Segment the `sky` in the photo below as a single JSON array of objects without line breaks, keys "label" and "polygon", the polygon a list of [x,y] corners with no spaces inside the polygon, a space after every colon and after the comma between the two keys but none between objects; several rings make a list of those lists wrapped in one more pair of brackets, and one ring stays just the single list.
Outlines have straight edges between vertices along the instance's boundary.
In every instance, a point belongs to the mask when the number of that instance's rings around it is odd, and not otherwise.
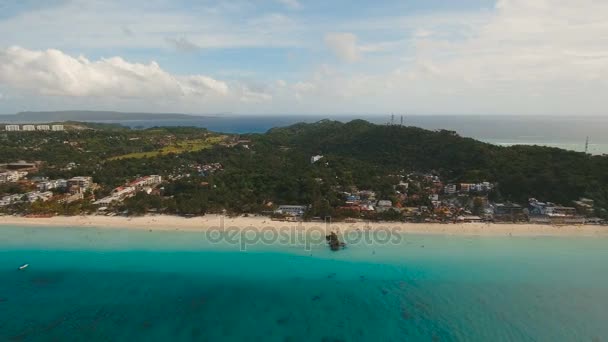
[{"label": "sky", "polygon": [[31,110],[58,110],[77,109],[156,112],[266,114],[378,114],[571,115],[608,115],[608,0],[330,0],[216,0],[0,0],[0,114]]}]

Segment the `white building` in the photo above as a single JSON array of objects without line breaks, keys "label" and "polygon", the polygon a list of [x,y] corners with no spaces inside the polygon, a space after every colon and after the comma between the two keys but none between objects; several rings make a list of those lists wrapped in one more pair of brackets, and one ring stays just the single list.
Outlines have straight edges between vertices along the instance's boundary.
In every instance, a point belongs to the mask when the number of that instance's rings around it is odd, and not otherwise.
[{"label": "white building", "polygon": [[5,130],[8,131],[20,131],[20,126],[18,125],[5,125]]},{"label": "white building", "polygon": [[36,192],[31,192],[26,194],[29,202],[34,202],[38,200],[47,201],[53,196],[53,193],[49,191],[44,192],[34,191]]},{"label": "white building", "polygon": [[307,208],[306,206],[296,205],[280,205],[276,211],[275,209],[275,213],[280,214],[294,216],[302,216],[306,210]]},{"label": "white building", "polygon": [[115,189],[111,194],[111,195],[100,199],[92,203],[98,205],[103,205],[107,206],[114,202],[121,202],[125,199],[131,197],[136,193],[137,189],[134,187],[128,186],[130,187],[120,187]]},{"label": "white building", "polygon": [[24,171],[6,171],[8,172],[4,172],[0,173],[0,183],[16,182],[25,177],[28,173]]},{"label": "white building", "polygon": [[65,180],[60,179],[58,180],[50,180],[42,181],[37,184],[37,187],[39,191],[47,191],[55,189],[63,188],[67,187],[67,181]]},{"label": "white building", "polygon": [[63,131],[64,129],[64,125],[52,125],[51,127],[52,131]]},{"label": "white building", "polygon": [[35,131],[36,129],[34,125],[23,125],[22,128],[23,131]]},{"label": "white building", "polygon": [[392,207],[392,201],[388,200],[380,200],[377,202],[377,206],[380,207]]},{"label": "white building", "polygon": [[48,131],[50,130],[50,126],[48,125],[37,125],[36,128],[38,131]]},{"label": "white building", "polygon": [[140,188],[148,186],[155,186],[161,183],[162,181],[162,177],[158,175],[149,175],[151,176],[147,176],[139,178],[129,183],[128,186],[136,188]]},{"label": "white building", "polygon": [[68,180],[67,181],[67,185],[68,187],[77,186],[82,190],[86,190],[90,188],[93,184],[92,177],[88,176],[77,176],[79,177],[74,177]]},{"label": "white building", "polygon": [[10,195],[0,198],[0,206],[7,206],[13,203],[15,203],[21,201],[23,194],[13,194],[15,195]]},{"label": "white building", "polygon": [[314,155],[316,156],[312,156],[310,162],[311,160],[311,164],[313,164],[322,159],[324,157],[321,155]]}]

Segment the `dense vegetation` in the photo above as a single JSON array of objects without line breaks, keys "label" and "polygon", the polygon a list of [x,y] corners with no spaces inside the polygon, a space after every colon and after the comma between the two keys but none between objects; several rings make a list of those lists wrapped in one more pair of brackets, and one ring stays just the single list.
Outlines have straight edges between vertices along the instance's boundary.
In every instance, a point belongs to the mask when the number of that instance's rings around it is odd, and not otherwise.
[{"label": "dense vegetation", "polygon": [[[143,130],[97,129],[65,132],[5,133],[1,136],[0,162],[19,160],[40,160],[45,162],[38,175],[54,178],[90,174],[102,187],[96,195],[107,194],[111,189],[139,175],[156,174],[173,178],[164,185],[160,196],[140,194],[126,201],[120,207],[137,214],[153,209],[168,213],[193,214],[224,210],[237,213],[269,211],[273,204],[312,204],[310,215],[331,214],[340,202],[339,192],[353,188],[376,190],[380,197],[392,199],[396,174],[413,171],[430,172],[440,175],[445,182],[497,182],[500,189],[491,195],[497,199],[524,202],[530,197],[566,204],[582,196],[593,198],[599,208],[608,208],[608,156],[594,156],[553,148],[534,146],[500,147],[461,137],[450,131],[430,131],[413,127],[375,125],[361,120],[346,123],[325,121],[273,129],[264,134],[253,134],[239,137],[251,141],[237,146],[216,144],[220,136],[198,128],[158,128]],[[193,166],[216,162],[222,163],[224,170],[211,174],[199,174]],[[213,141],[213,146],[183,150],[189,143],[192,147],[203,141]],[[311,165],[310,157],[317,154],[325,155],[321,161]],[[64,166],[70,162],[77,163],[76,167],[67,170]],[[224,139],[238,139],[227,134]]]},{"label": "dense vegetation", "polygon": [[588,196],[606,205],[608,198],[608,157],[590,155],[548,147],[528,146],[500,147],[461,137],[450,131],[430,131],[412,127],[375,125],[359,120],[344,124],[337,122],[322,122],[314,124],[300,124],[285,128],[271,130],[263,139],[269,144],[289,146],[309,154],[318,153],[352,159],[389,171],[402,169],[424,171],[435,170],[446,180],[452,182],[476,182],[486,180],[499,183],[502,196],[506,199],[523,202],[531,196],[564,203],[568,203],[581,196]]}]

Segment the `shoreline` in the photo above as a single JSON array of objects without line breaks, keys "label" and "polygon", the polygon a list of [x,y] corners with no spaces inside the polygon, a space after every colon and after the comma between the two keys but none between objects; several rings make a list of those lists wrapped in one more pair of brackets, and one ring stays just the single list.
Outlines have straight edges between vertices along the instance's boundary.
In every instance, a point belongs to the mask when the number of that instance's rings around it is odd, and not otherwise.
[{"label": "shoreline", "polygon": [[332,231],[371,230],[385,229],[407,234],[421,234],[478,236],[546,236],[599,237],[608,237],[608,227],[591,225],[570,225],[560,226],[525,223],[451,223],[447,224],[429,223],[375,222],[364,222],[348,223],[344,222],[332,223],[328,225],[322,222],[295,222],[273,221],[268,217],[259,216],[245,217],[226,217],[218,215],[207,215],[200,217],[187,218],[167,215],[149,215],[138,217],[130,217],[89,215],[87,216],[57,216],[46,218],[32,218],[13,216],[0,216],[0,229],[4,226],[18,226],[39,227],[43,226],[62,227],[72,227],[108,229],[127,229],[147,231],[168,231],[203,232],[220,227],[222,223],[224,228],[237,228],[242,231],[249,230],[261,230],[301,229],[309,231],[322,229],[326,232]]}]

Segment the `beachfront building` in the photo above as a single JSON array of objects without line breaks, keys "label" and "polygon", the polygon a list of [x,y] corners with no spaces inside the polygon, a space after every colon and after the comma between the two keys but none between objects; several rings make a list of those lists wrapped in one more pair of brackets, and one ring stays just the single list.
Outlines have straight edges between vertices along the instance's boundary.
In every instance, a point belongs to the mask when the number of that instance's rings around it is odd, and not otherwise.
[{"label": "beachfront building", "polygon": [[36,130],[34,125],[23,125],[22,128],[23,131],[34,131]]},{"label": "beachfront building", "polygon": [[275,210],[275,214],[291,216],[302,216],[308,208],[306,206],[298,205],[281,205]]},{"label": "beachfront building", "polygon": [[48,131],[50,130],[50,126],[48,125],[37,125],[36,128],[36,130],[41,131]]},{"label": "beachfront building", "polygon": [[49,191],[43,192],[37,191],[33,191],[35,192],[30,192],[26,194],[28,202],[34,202],[39,200],[43,201],[47,201],[53,197],[53,193]]},{"label": "beachfront building", "polygon": [[0,206],[6,206],[10,205],[14,203],[17,203],[22,201],[24,197],[24,194],[15,194],[11,195],[8,195],[1,198],[0,199]]},{"label": "beachfront building", "polygon": [[581,198],[577,201],[573,202],[579,213],[581,213],[589,216],[594,214],[594,200],[586,198]]},{"label": "beachfront building", "polygon": [[20,126],[18,125],[5,125],[5,130],[8,131],[20,131]]},{"label": "beachfront building", "polygon": [[61,197],[60,197],[57,199],[58,203],[68,203],[68,204],[76,201],[84,199],[84,195],[81,191],[80,193],[70,194],[66,194]]},{"label": "beachfront building", "polygon": [[115,202],[121,202],[128,198],[133,196],[138,190],[134,187],[129,186],[127,187],[119,187],[113,190],[113,191],[109,196],[99,199],[92,204],[107,206]]},{"label": "beachfront building", "polygon": [[64,129],[64,125],[52,125],[51,128],[52,131],[63,131]]},{"label": "beachfront building", "polygon": [[512,203],[495,203],[493,206],[493,217],[495,221],[509,222],[526,221],[527,219],[527,214],[525,208],[518,204]]},{"label": "beachfront building", "polygon": [[15,194],[6,196],[0,198],[0,206],[5,206],[10,205],[15,203],[28,202],[32,203],[39,200],[46,201],[50,200],[53,196],[53,192],[46,192],[35,191],[31,192],[19,194]]}]

